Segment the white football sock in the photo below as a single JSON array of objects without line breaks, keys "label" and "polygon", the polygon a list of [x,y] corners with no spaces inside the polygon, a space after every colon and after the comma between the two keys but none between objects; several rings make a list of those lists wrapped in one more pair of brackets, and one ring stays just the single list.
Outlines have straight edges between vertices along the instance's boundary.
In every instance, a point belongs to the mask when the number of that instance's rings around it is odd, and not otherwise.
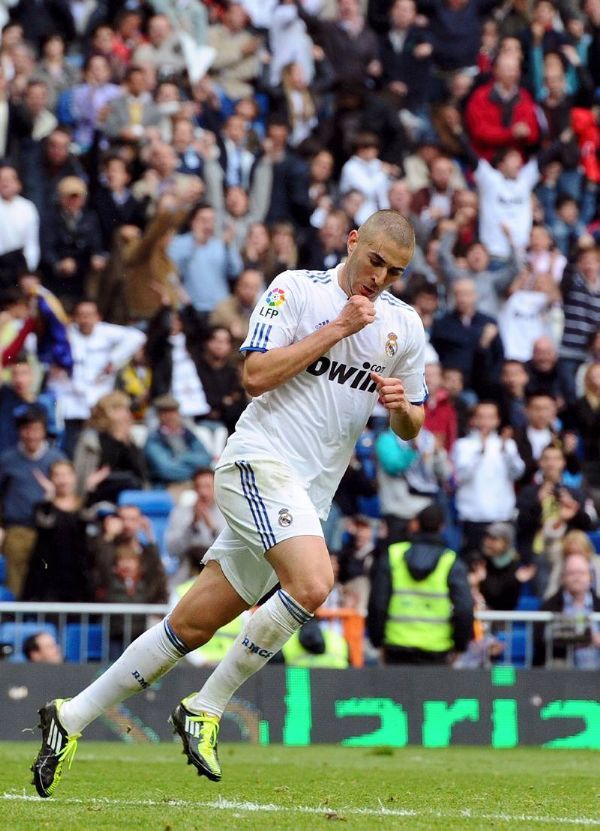
[{"label": "white football sock", "polygon": [[313,617],[285,591],[281,589],[273,595],[253,614],[224,657],[199,692],[185,699],[185,707],[193,713],[207,712],[215,715],[221,716],[232,696],[244,681],[265,665],[268,661],[289,639],[303,624]]},{"label": "white football sock", "polygon": [[61,722],[69,734],[79,733],[91,722],[110,707],[145,689],[175,666],[178,661],[189,651],[172,629],[166,618],[145,632],[128,647],[120,658],[89,686],[72,699],[62,704],[59,715]]}]

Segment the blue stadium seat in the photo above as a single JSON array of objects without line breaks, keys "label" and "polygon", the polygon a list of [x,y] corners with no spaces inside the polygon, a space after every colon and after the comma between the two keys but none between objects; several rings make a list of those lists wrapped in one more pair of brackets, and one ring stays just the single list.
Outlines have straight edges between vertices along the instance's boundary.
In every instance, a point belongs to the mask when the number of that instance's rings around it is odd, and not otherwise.
[{"label": "blue stadium seat", "polygon": [[539,611],[541,604],[541,599],[533,595],[527,594],[521,594],[516,607],[516,611]]},{"label": "blue stadium seat", "polygon": [[166,555],[164,539],[169,515],[173,507],[173,500],[169,492],[165,490],[123,490],[119,496],[119,505],[135,505],[150,519],[159,550],[162,556]]},{"label": "blue stadium seat", "polygon": [[[71,623],[66,626],[64,641],[64,656],[66,661],[76,663],[82,660],[81,650],[82,642],[81,644],[83,625],[75,623]],[[101,624],[88,624],[87,629],[87,645],[84,638],[84,644],[87,661],[99,661],[102,657],[103,635],[103,628]]]},{"label": "blue stadium seat", "polygon": [[9,589],[4,586],[0,586],[0,602],[14,601],[15,597],[13,593]]},{"label": "blue stadium seat", "polygon": [[24,662],[26,659],[23,653],[22,648],[24,641],[32,635],[42,632],[47,632],[58,640],[58,633],[55,625],[48,623],[40,623],[28,621],[20,623],[8,622],[0,625],[0,643],[10,643],[14,650],[9,660],[13,662]]},{"label": "blue stadium seat", "polygon": [[[507,632],[498,632],[496,636],[498,640],[506,644],[504,653],[499,661],[499,665],[509,665],[518,668],[522,668],[526,666],[527,650],[527,642],[528,638],[527,631],[527,627],[525,623],[513,623],[512,628],[512,635],[509,645],[508,641]],[[530,655],[532,654],[530,648]]]},{"label": "blue stadium seat", "polygon": [[597,553],[600,554],[600,530],[596,530],[598,531],[589,532],[588,535]]},{"label": "blue stadium seat", "polygon": [[6,577],[6,558],[0,554],[0,586],[4,584]]}]

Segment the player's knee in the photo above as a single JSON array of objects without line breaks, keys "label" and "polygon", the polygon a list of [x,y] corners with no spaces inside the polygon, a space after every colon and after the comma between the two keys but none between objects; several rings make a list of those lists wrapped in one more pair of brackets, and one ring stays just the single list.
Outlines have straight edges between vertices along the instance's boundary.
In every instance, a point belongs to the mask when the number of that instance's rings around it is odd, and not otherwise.
[{"label": "player's knee", "polygon": [[320,577],[289,589],[288,592],[296,602],[309,612],[314,612],[323,604],[329,595],[333,587],[333,577]]},{"label": "player's knee", "polygon": [[178,638],[191,650],[195,649],[207,643],[212,637],[216,630],[214,627],[208,626],[204,623],[201,624],[196,622],[174,618],[174,613],[172,613],[169,619],[170,624]]}]

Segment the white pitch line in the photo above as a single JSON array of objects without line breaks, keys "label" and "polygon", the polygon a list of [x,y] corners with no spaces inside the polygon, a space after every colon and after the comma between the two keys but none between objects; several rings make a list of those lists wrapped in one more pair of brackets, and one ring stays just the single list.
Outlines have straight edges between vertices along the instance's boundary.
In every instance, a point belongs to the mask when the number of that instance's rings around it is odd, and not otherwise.
[{"label": "white pitch line", "polygon": [[272,803],[258,803],[221,798],[211,801],[203,801],[172,799],[158,800],[134,800],[103,798],[82,799],[69,797],[52,801],[45,800],[37,796],[23,793],[7,792],[0,795],[0,800],[31,802],[46,806],[72,804],[130,807],[154,807],[203,808],[212,810],[233,811],[253,813],[295,813],[325,816],[330,815],[347,815],[366,816],[453,819],[533,823],[557,826],[571,826],[600,827],[600,819],[588,817],[563,817],[521,814],[495,813],[480,813],[469,809],[453,812],[448,811],[387,808],[383,805],[379,808],[340,807],[336,808],[329,806],[285,806]]}]

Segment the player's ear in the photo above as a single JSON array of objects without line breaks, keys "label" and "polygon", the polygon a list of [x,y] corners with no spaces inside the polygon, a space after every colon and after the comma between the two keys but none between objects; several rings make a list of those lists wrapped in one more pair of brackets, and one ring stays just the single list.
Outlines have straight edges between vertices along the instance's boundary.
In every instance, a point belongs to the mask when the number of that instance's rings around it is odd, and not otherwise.
[{"label": "player's ear", "polygon": [[348,253],[351,253],[357,243],[358,239],[358,232],[355,228],[349,232],[347,240],[347,245]]}]

